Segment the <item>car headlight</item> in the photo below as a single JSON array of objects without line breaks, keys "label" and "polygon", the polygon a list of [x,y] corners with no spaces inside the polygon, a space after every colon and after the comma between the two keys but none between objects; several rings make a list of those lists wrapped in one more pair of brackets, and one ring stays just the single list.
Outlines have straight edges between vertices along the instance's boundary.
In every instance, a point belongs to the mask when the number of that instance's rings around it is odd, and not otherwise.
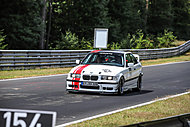
[{"label": "car headlight", "polygon": [[81,74],[75,74],[71,73],[70,76],[72,78],[81,78]]},{"label": "car headlight", "polygon": [[116,80],[119,79],[115,76],[101,76],[101,80]]}]

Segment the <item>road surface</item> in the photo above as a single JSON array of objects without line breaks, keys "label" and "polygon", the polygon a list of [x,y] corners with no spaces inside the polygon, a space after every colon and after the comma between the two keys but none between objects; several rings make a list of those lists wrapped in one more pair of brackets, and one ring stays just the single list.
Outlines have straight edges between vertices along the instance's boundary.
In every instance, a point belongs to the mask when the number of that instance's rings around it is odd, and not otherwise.
[{"label": "road surface", "polygon": [[66,75],[61,75],[46,77],[35,78],[0,81],[0,108],[23,109],[33,110],[52,111],[57,111],[57,118],[56,125],[58,125],[69,122],[99,114],[138,104],[153,100],[156,98],[164,97],[168,95],[172,95],[185,92],[190,89],[190,62],[185,62],[181,63],[170,64],[155,66],[144,67],[143,70],[144,74],[143,79],[143,89],[141,93],[137,92],[127,92],[124,96],[111,95],[91,94],[87,93],[73,94],[69,94],[65,91],[66,79]]}]

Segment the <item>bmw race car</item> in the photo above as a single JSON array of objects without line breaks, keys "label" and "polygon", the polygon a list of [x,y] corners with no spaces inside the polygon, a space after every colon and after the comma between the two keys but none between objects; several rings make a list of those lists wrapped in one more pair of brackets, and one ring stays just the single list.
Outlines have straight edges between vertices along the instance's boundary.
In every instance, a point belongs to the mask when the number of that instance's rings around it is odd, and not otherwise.
[{"label": "bmw race car", "polygon": [[135,89],[139,91],[141,90],[142,86],[142,78],[143,74],[142,70],[142,66],[139,60],[139,56],[138,55],[134,55],[130,52],[116,51],[97,50],[90,52],[82,61],[76,60],[76,63],[80,65],[73,68],[69,73],[67,78],[67,82],[66,89],[68,92],[81,91],[95,92],[102,93],[117,93],[121,95],[126,91],[130,89]]}]

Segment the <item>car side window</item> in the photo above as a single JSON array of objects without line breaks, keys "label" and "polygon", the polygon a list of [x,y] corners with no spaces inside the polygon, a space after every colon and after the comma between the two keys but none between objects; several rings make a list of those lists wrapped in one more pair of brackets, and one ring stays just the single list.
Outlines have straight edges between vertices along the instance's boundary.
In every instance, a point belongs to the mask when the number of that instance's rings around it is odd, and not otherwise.
[{"label": "car side window", "polygon": [[130,55],[132,60],[134,64],[137,64],[138,62],[136,58],[131,54]]},{"label": "car side window", "polygon": [[132,59],[130,55],[131,54],[126,54],[126,67],[128,67],[128,63],[133,63]]},{"label": "car side window", "polygon": [[126,67],[128,67],[128,63],[132,63],[137,64],[138,63],[136,58],[131,54],[126,54]]}]

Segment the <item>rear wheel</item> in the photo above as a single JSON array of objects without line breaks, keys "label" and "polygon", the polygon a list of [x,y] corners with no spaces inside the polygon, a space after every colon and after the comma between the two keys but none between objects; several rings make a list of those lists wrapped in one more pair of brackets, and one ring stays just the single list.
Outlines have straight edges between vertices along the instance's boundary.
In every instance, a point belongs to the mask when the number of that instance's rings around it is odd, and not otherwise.
[{"label": "rear wheel", "polygon": [[118,95],[123,95],[124,91],[123,90],[124,78],[122,76],[120,80],[119,79],[118,90]]},{"label": "rear wheel", "polygon": [[133,90],[140,92],[142,88],[142,76],[139,76],[137,82],[137,87]]}]

